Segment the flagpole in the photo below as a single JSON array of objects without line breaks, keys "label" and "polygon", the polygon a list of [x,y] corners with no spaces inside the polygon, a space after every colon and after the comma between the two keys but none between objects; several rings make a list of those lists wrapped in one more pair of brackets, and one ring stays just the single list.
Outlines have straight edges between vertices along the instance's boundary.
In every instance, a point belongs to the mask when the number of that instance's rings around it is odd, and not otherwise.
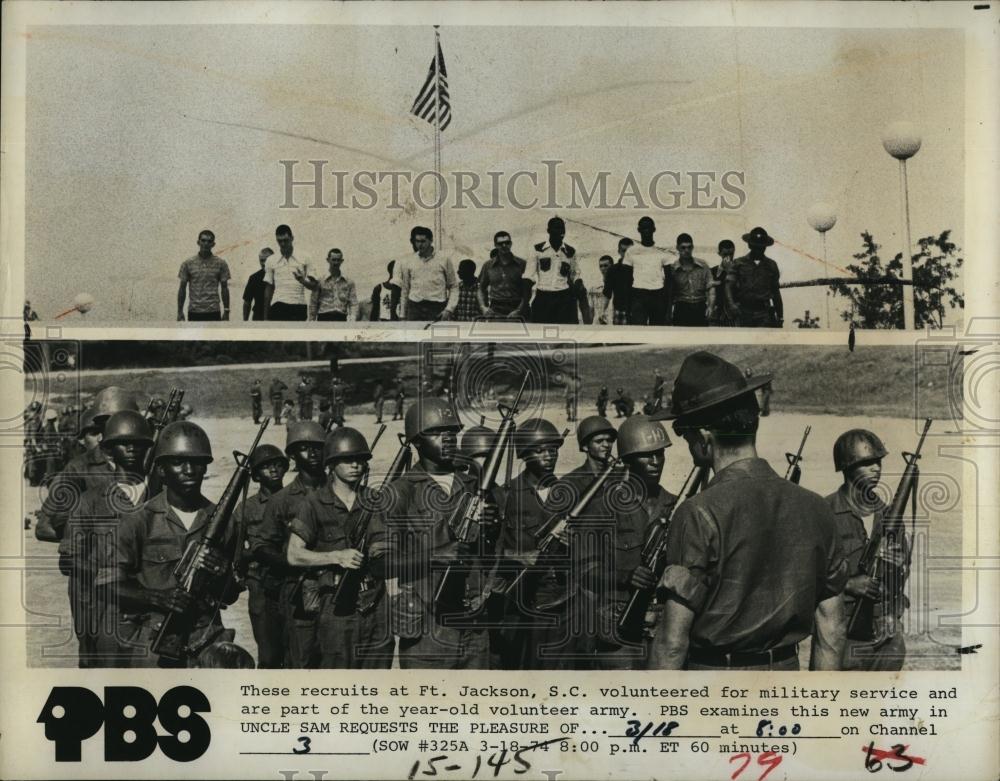
[{"label": "flagpole", "polygon": [[441,135],[441,111],[439,90],[440,90],[441,67],[440,56],[441,52],[439,26],[434,24],[435,38],[434,63],[435,72],[434,87],[435,113],[435,170],[438,175],[435,179],[436,198],[435,203],[435,234],[437,238],[437,245],[439,249],[443,249],[444,242],[441,197],[441,186],[440,182],[442,162]]}]

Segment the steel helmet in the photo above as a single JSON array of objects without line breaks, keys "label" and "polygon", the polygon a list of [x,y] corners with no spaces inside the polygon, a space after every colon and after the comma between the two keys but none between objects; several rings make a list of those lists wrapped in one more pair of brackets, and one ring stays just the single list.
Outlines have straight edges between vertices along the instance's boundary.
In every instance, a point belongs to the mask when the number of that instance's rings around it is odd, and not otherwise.
[{"label": "steel helmet", "polygon": [[585,418],[578,424],[576,434],[578,445],[582,451],[585,447],[587,442],[590,438],[599,434],[608,433],[617,439],[617,432],[614,427],[607,418],[597,415],[593,415]]},{"label": "steel helmet", "polygon": [[543,445],[553,445],[560,448],[564,440],[560,433],[552,423],[544,419],[534,418],[526,421],[517,428],[514,435],[516,456],[523,459],[525,454]]},{"label": "steel helmet", "polygon": [[840,435],[835,442],[833,448],[833,458],[836,471],[843,471],[863,461],[880,459],[886,456],[888,452],[879,437],[869,430],[861,429],[851,429]]},{"label": "steel helmet", "polygon": [[626,420],[619,429],[617,443],[619,457],[624,458],[628,456],[656,452],[672,445],[665,428],[658,422],[644,415],[634,415]]},{"label": "steel helmet", "polygon": [[256,447],[250,455],[248,464],[252,474],[259,467],[267,463],[274,461],[279,461],[283,462],[286,469],[289,467],[289,460],[279,448],[270,444],[264,444]]},{"label": "steel helmet", "polygon": [[131,410],[122,410],[110,416],[104,425],[103,442],[107,443],[117,441],[141,441],[152,445],[154,441],[152,428],[146,419],[141,413]]},{"label": "steel helmet", "polygon": [[451,405],[444,401],[435,397],[420,398],[407,410],[404,420],[405,439],[410,442],[420,435],[432,429],[443,429],[460,430],[462,425]]},{"label": "steel helmet", "polygon": [[95,422],[99,425],[103,424],[102,418],[106,418],[118,411],[125,410],[138,411],[138,406],[132,394],[117,386],[108,386],[97,394],[93,403]]},{"label": "steel helmet", "polygon": [[213,460],[210,441],[204,430],[197,425],[189,421],[176,421],[165,426],[162,430],[156,445],[155,460],[167,457],[179,457],[204,460],[209,462]]},{"label": "steel helmet", "polygon": [[101,433],[103,427],[95,421],[96,409],[92,407],[85,410],[81,415],[79,421],[79,428],[78,437],[90,431]]},{"label": "steel helmet", "polygon": [[288,453],[295,445],[303,443],[314,443],[322,446],[325,442],[326,438],[326,433],[324,429],[318,422],[307,420],[293,422],[287,425],[285,453]]},{"label": "steel helmet", "polygon": [[327,436],[324,446],[323,459],[324,466],[332,460],[340,458],[359,458],[370,459],[372,455],[368,442],[358,430],[348,427],[340,427]]},{"label": "steel helmet", "polygon": [[474,458],[478,456],[486,456],[492,448],[496,436],[496,432],[489,428],[484,426],[475,426],[468,429],[463,433],[459,449],[463,456],[470,458]]}]

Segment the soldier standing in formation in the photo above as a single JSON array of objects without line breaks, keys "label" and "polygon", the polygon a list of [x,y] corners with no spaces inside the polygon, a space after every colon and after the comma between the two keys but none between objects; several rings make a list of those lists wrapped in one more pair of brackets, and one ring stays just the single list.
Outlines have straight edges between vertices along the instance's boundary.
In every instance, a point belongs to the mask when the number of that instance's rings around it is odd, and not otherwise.
[{"label": "soldier standing in formation", "polygon": [[263,413],[262,400],[262,388],[260,378],[255,378],[250,391],[253,423],[259,425],[261,417]]},{"label": "soldier standing in formation", "polygon": [[[374,517],[369,523],[362,550],[355,547],[355,527],[361,515],[374,509],[362,481],[372,456],[366,439],[355,429],[343,427],[336,430],[327,439],[324,448],[324,464],[330,469],[328,482],[307,497],[291,520],[287,557],[290,567],[305,568],[314,575],[318,598],[317,633],[321,668],[387,669],[391,667],[395,642],[389,631],[387,601],[385,597],[385,555],[388,547],[384,529]],[[362,580],[354,604],[337,607],[334,597],[346,574],[360,571]]]},{"label": "soldier standing in formation", "polygon": [[376,381],[376,382],[373,392],[373,400],[376,419],[376,424],[381,424],[382,422],[385,398],[384,387],[382,381]]},{"label": "soldier standing in formation", "polygon": [[312,380],[307,376],[303,375],[297,388],[297,393],[299,413],[299,419],[307,421],[312,420],[313,414],[313,403]]},{"label": "soldier standing in formation", "polygon": [[394,396],[394,408],[392,421],[403,420],[403,410],[405,398],[405,388],[401,380],[397,381]]},{"label": "soldier standing in formation", "polygon": [[[905,596],[883,595],[881,584],[866,573],[859,573],[860,560],[872,534],[884,523],[886,507],[876,492],[887,450],[877,435],[866,429],[852,429],[839,436],[833,447],[834,468],[843,474],[843,483],[837,491],[825,498],[835,517],[839,536],[847,562],[849,576],[844,590],[845,626],[859,598],[864,597],[875,600],[875,640],[870,642],[846,639],[841,670],[896,671],[902,669],[905,653],[905,640],[897,625],[906,607]],[[898,566],[906,567],[908,563],[908,545],[904,534],[902,539],[885,539],[882,554]]]},{"label": "soldier standing in formation", "polygon": [[667,594],[653,644],[652,667],[661,669],[702,669],[799,670],[797,644],[813,634],[811,669],[839,669],[844,637],[842,593],[847,574],[833,514],[821,497],[781,477],[757,453],[758,405],[753,390],[772,379],[766,375],[748,382],[739,368],[710,353],[698,352],[686,358],[675,381],[670,409],[655,416],[674,420],[675,431],[684,435],[696,460],[707,453],[715,475],[705,490],[680,505],[669,529],[665,570],[659,585]]},{"label": "soldier standing in formation", "polygon": [[271,496],[266,505],[263,521],[257,529],[248,529],[248,539],[252,557],[268,565],[276,576],[282,575],[281,603],[286,629],[286,667],[301,669],[315,668],[319,660],[319,647],[316,635],[316,614],[304,600],[305,583],[298,570],[289,566],[285,553],[289,539],[291,522],[296,518],[308,496],[320,488],[326,481],[323,463],[323,449],[327,434],[317,422],[301,421],[287,425],[285,454],[294,462],[297,472],[295,480]]},{"label": "soldier standing in formation", "polygon": [[[167,613],[181,614],[199,608],[193,597],[179,587],[174,572],[184,552],[193,541],[200,539],[215,505],[202,495],[201,488],[209,463],[213,460],[210,439],[199,426],[188,421],[179,421],[166,425],[158,439],[154,465],[164,490],[136,510],[123,515],[119,523],[114,555],[98,575],[98,585],[106,587],[107,608],[117,617],[118,654],[126,667],[173,667],[196,666],[199,654],[212,643],[227,636],[217,613],[205,611],[199,616],[185,661],[175,662],[153,654],[151,645]],[[237,533],[235,525],[227,524],[223,547],[230,553],[224,558],[205,552],[203,562],[213,569],[224,571],[236,553]],[[231,604],[239,594],[234,586],[223,597],[224,603]]]},{"label": "soldier standing in formation", "polygon": [[596,403],[597,415],[601,417],[606,417],[607,408],[610,398],[607,385],[602,385],[597,396]]},{"label": "soldier standing in formation", "polygon": [[280,425],[282,420],[284,393],[288,386],[278,378],[276,377],[272,379],[269,389],[269,397],[272,407],[272,417],[275,425]]},{"label": "soldier standing in formation", "polygon": [[286,622],[281,603],[281,590],[285,568],[283,561],[277,564],[273,548],[259,548],[253,551],[253,541],[260,538],[268,501],[283,488],[283,481],[290,463],[286,455],[274,445],[258,445],[250,457],[251,479],[261,487],[238,506],[233,519],[238,523],[243,541],[242,560],[245,564],[245,579],[248,591],[248,606],[252,629],[258,650],[258,667],[265,669],[279,669],[284,666]]},{"label": "soldier standing in formation", "polygon": [[100,447],[114,465],[113,480],[89,488],[70,512],[64,536],[59,546],[60,568],[68,577],[69,600],[75,633],[79,643],[78,664],[81,668],[107,666],[110,660],[100,657],[99,646],[107,650],[114,635],[114,623],[109,627],[97,578],[100,570],[109,566],[120,517],[124,511],[137,509],[146,499],[143,466],[147,451],[154,444],[152,427],[138,411],[124,410],[111,415],[106,423]]}]

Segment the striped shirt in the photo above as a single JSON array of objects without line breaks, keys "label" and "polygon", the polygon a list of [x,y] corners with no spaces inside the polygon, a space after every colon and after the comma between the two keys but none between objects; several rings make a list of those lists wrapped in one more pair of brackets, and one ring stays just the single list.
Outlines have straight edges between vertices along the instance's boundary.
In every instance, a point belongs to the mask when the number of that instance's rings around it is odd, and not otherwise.
[{"label": "striped shirt", "polygon": [[214,254],[205,259],[198,254],[182,262],[177,278],[188,284],[188,313],[214,313],[220,311],[219,286],[227,283],[231,277],[227,262]]},{"label": "striped shirt", "polygon": [[271,303],[283,303],[293,305],[308,305],[307,289],[296,280],[293,271],[300,271],[307,275],[314,275],[308,261],[298,259],[293,255],[288,258],[278,255],[273,255],[268,258],[265,266],[264,283],[275,287]]}]

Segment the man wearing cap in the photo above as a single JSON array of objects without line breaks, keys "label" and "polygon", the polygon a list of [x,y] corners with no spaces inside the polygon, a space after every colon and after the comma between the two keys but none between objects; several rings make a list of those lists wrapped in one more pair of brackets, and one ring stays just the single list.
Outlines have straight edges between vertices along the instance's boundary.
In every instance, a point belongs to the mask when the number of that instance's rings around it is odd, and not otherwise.
[{"label": "man wearing cap", "polygon": [[299,420],[311,420],[313,416],[313,398],[312,379],[305,375],[301,375],[299,383],[296,388],[296,393],[298,401]]},{"label": "man wearing cap", "polygon": [[275,569],[272,551],[258,548],[254,556],[252,541],[260,538],[265,513],[269,500],[283,488],[283,479],[289,467],[289,460],[277,446],[267,444],[257,446],[250,457],[251,479],[259,484],[259,490],[245,499],[235,510],[234,519],[240,529],[241,547],[240,567],[245,571],[245,580],[248,591],[248,609],[253,633],[258,649],[257,667],[265,669],[279,669],[284,666],[286,641],[286,623],[281,604],[281,589],[286,568],[283,561]]},{"label": "man wearing cap", "polygon": [[[58,542],[62,539],[65,526],[71,508],[87,490],[97,485],[105,485],[113,479],[115,469],[107,455],[95,445],[90,450],[68,462],[64,468],[54,479],[38,513],[35,535],[41,541]],[[96,435],[102,432],[106,421],[113,413],[126,409],[138,411],[135,399],[120,387],[110,386],[98,393],[90,410],[85,413],[81,422],[84,428],[91,429],[96,444]]]},{"label": "man wearing cap", "polygon": [[[470,539],[460,540],[451,520],[461,516],[466,501],[477,491],[476,478],[456,469],[457,435],[462,427],[453,409],[439,398],[421,397],[407,410],[404,423],[406,441],[415,448],[419,462],[392,484],[393,501],[385,514],[385,523],[394,545],[391,559],[390,619],[395,633],[400,636],[399,661],[403,669],[423,668],[446,669],[486,669],[489,663],[489,642],[485,606],[489,588],[489,573],[495,563],[496,542],[499,535],[495,497],[490,497],[480,523],[473,525]],[[456,604],[443,604],[435,598],[447,567],[452,567],[465,591]]]},{"label": "man wearing cap", "polygon": [[286,551],[292,522],[297,516],[306,498],[326,483],[323,461],[323,448],[327,432],[315,421],[300,421],[287,425],[285,454],[295,463],[297,474],[293,481],[271,496],[266,505],[262,523],[256,528],[248,528],[247,538],[251,557],[269,566],[276,576],[282,577],[281,602],[286,628],[286,667],[297,669],[312,669],[318,664],[320,651],[316,630],[316,612],[304,603],[301,573],[287,564]]},{"label": "man wearing cap", "polygon": [[294,252],[294,239],[290,226],[282,224],[276,228],[276,240],[279,246],[280,254],[271,256],[266,260],[264,277],[265,291],[265,315],[267,320],[280,321],[306,321],[308,314],[309,285],[317,283],[311,264],[308,260],[297,258]]},{"label": "man wearing cap", "polygon": [[[213,254],[212,250],[215,244],[215,236],[212,231],[205,229],[198,236],[199,252],[181,264],[178,276],[180,280],[177,297],[177,321],[185,320],[184,308],[187,292],[191,291],[187,314],[187,321],[216,321],[229,319],[230,304],[228,284],[230,277],[230,272],[226,261]],[[220,297],[222,308],[220,312]]]},{"label": "man wearing cap", "polygon": [[[152,653],[151,646],[167,613],[183,613],[198,609],[194,598],[180,587],[174,573],[188,546],[201,538],[215,505],[202,495],[201,489],[208,465],[213,460],[210,439],[199,426],[189,421],[178,421],[165,426],[157,442],[154,470],[158,472],[164,490],[134,511],[123,514],[119,523],[113,557],[98,573],[97,584],[104,587],[109,614],[118,616],[117,652],[125,667],[194,667],[201,652],[226,633],[216,612],[202,612],[189,639],[189,650],[184,661],[174,662]],[[222,544],[225,556],[204,551],[202,561],[210,569],[230,572],[237,541],[236,524],[227,523]],[[224,603],[231,604],[239,594],[233,584],[223,595]]]},{"label": "man wearing cap", "polygon": [[633,277],[630,320],[632,325],[665,325],[668,319],[667,304],[667,268],[670,262],[667,254],[655,246],[653,238],[656,230],[655,222],[650,216],[644,216],[638,221],[637,229],[640,236],[640,242],[629,247],[622,264],[632,268]]},{"label": "man wearing cap", "polygon": [[416,254],[403,260],[397,267],[401,292],[400,296],[399,319],[413,321],[431,321],[452,319],[457,304],[458,282],[454,267],[450,259],[435,252],[433,230],[422,226],[416,226],[411,233],[411,241]]},{"label": "man wearing cap", "polygon": [[660,423],[643,415],[635,415],[626,420],[619,429],[617,439],[618,456],[626,463],[625,487],[620,484],[606,488],[605,500],[599,510],[602,516],[610,516],[610,525],[591,530],[587,547],[591,552],[588,569],[584,579],[585,594],[590,602],[597,629],[596,646],[593,657],[593,667],[604,670],[623,670],[646,669],[648,663],[649,633],[640,638],[622,638],[617,628],[618,619],[634,589],[651,589],[657,584],[653,572],[643,564],[641,554],[645,541],[652,528],[668,515],[678,497],[659,486],[665,464],[665,448],[672,446],[665,430]]},{"label": "man wearing cap", "polygon": [[681,233],[676,240],[678,259],[668,267],[668,284],[671,308],[670,321],[673,326],[694,327],[708,326],[707,320],[712,280],[711,272],[705,262],[693,256],[694,240],[688,233]]},{"label": "man wearing cap", "polygon": [[276,425],[280,425],[282,417],[284,398],[284,392],[289,388],[286,384],[275,376],[270,383],[269,392],[269,397],[272,407],[272,417]]},{"label": "man wearing cap", "polygon": [[715,475],[704,490],[679,506],[671,523],[666,548],[666,567],[659,585],[665,592],[664,611],[656,631],[651,662],[652,669],[698,669],[799,670],[797,645],[813,634],[810,670],[839,669],[844,638],[842,597],[847,571],[833,514],[821,497],[777,475],[770,465],[758,456],[756,446],[759,410],[753,391],[772,378],[766,374],[748,381],[738,367],[708,352],[697,352],[685,358],[674,384],[670,409],[653,417],[675,420],[674,428],[687,439],[693,456],[710,458]]},{"label": "man wearing cap", "polygon": [[602,385],[599,391],[596,401],[596,405],[597,415],[601,417],[606,417],[607,406],[609,402],[610,397],[607,385]]},{"label": "man wearing cap", "polygon": [[81,668],[110,666],[113,660],[103,658],[99,653],[99,645],[105,650],[113,645],[113,634],[107,631],[102,593],[96,582],[100,569],[111,565],[112,545],[122,513],[138,508],[146,499],[143,467],[147,452],[153,444],[153,430],[139,411],[123,410],[108,417],[99,447],[114,465],[114,478],[105,484],[92,486],[83,495],[78,505],[71,510],[63,539],[59,544],[60,570],[68,576],[69,601],[76,635],[79,645],[78,664]]},{"label": "man wearing cap", "polygon": [[[878,495],[877,489],[882,471],[882,459],[888,454],[885,446],[875,433],[864,429],[852,429],[839,436],[833,447],[834,470],[843,473],[843,482],[838,490],[825,498],[834,514],[850,577],[844,590],[845,620],[849,620],[858,598],[865,597],[875,600],[875,641],[846,640],[841,669],[873,671],[901,671],[905,657],[905,641],[899,622],[907,604],[904,595],[882,594],[882,584],[860,569],[860,560],[874,530],[884,523],[886,507]],[[903,569],[908,566],[908,544],[904,533],[903,539],[886,539],[882,553]]]},{"label": "man wearing cap", "polygon": [[730,272],[726,277],[725,287],[727,304],[742,327],[783,327],[783,305],[779,285],[780,271],[775,261],[765,255],[766,247],[773,245],[774,241],[763,227],[756,227],[748,233],[743,235],[743,239],[749,246],[749,253],[735,261]]},{"label": "man wearing cap", "polygon": [[264,276],[267,259],[275,253],[270,247],[264,247],[259,254],[259,261],[260,269],[249,276],[246,283],[242,298],[243,302],[243,321],[253,320],[258,321],[265,320],[265,310],[266,292]]},{"label": "man wearing cap", "polygon": [[[317,631],[320,654],[319,667],[325,669],[390,669],[393,657],[394,639],[389,632],[387,605],[385,597],[385,554],[388,548],[385,531],[375,513],[375,502],[363,482],[372,455],[367,442],[358,430],[342,427],[331,433],[324,446],[324,462],[329,470],[329,481],[307,497],[291,521],[287,555],[289,565],[305,572],[305,590],[317,601]],[[339,607],[334,604],[334,598],[347,572],[361,574],[355,604]],[[358,524],[364,521],[368,527],[359,535]]]},{"label": "man wearing cap", "polygon": [[530,286],[525,279],[527,261],[512,254],[512,236],[505,230],[495,233],[494,240],[495,253],[483,265],[479,278],[479,302],[485,317],[500,319],[514,319],[526,317],[529,311],[528,300],[530,293]]},{"label": "man wearing cap", "polygon": [[616,397],[612,403],[616,411],[616,417],[629,417],[633,414],[635,407],[634,400],[625,392],[624,388],[619,387],[616,392]]},{"label": "man wearing cap", "polygon": [[[576,650],[571,636],[570,605],[575,588],[571,583],[569,567],[537,566],[539,533],[551,513],[546,506],[557,482],[554,472],[563,438],[553,424],[545,419],[535,418],[520,423],[514,435],[516,455],[524,462],[524,469],[507,487],[502,515],[504,519],[501,545],[504,558],[530,570],[511,594],[501,634],[503,642],[501,664],[505,669],[572,669]],[[568,547],[573,545],[568,532],[561,539]]]},{"label": "man wearing cap", "polygon": [[575,249],[564,241],[566,230],[564,221],[558,217],[552,217],[547,224],[548,240],[534,245],[534,255],[525,275],[535,291],[530,310],[530,321],[536,323],[571,324],[578,323],[575,283],[579,276]]}]

